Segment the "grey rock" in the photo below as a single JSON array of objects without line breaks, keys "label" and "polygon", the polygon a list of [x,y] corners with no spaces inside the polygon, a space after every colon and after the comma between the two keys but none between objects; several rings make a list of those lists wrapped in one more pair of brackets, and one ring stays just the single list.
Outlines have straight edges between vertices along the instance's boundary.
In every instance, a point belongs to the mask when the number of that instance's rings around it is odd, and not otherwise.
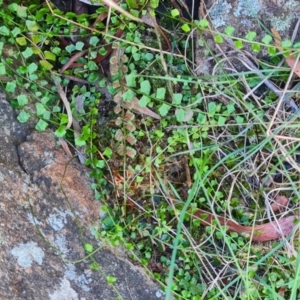
[{"label": "grey rock", "polygon": [[[32,126],[19,124],[13,111],[6,100],[4,95],[0,93],[0,188],[1,192],[0,203],[0,299],[17,300],[21,299],[48,300],[91,299],[111,300],[116,299],[118,295],[123,299],[145,299],[149,300],[163,298],[158,285],[149,278],[142,269],[132,264],[121,251],[102,245],[100,241],[94,238],[90,229],[99,226],[100,204],[94,200],[87,169],[74,160],[70,162],[51,131],[40,133],[31,131]],[[93,256],[94,260],[100,265],[101,271],[94,271],[90,270],[91,258],[85,258],[86,254],[83,247],[84,242],[92,244],[95,249],[100,248]],[[106,276],[115,276],[116,282],[112,285],[107,283]]]},{"label": "grey rock", "polygon": [[[273,0],[264,1],[258,0],[207,0],[205,6],[210,24],[213,30],[224,33],[225,27],[230,26],[235,29],[233,36],[244,40],[244,46],[243,51],[248,51],[253,57],[264,58],[269,56],[266,47],[261,47],[260,51],[256,52],[252,50],[251,43],[245,43],[246,35],[251,31],[256,33],[255,41],[261,42],[266,35],[271,35],[270,29],[273,28],[281,35],[282,40],[288,39],[292,40],[293,34],[300,12],[300,0],[294,0],[285,1]],[[225,43],[216,45],[213,35],[209,34],[204,34],[204,38],[199,36],[196,38],[201,40],[196,43],[196,67],[194,71],[197,75],[204,74],[212,74],[213,67],[217,64],[211,59],[212,53],[221,55],[227,61],[233,62],[235,66],[238,64],[231,59],[237,56],[238,51],[230,42],[228,37],[224,37]],[[295,42],[300,42],[300,31],[294,37]],[[238,71],[247,71],[247,69],[238,67]],[[211,53],[207,54],[207,47],[211,48]],[[203,44],[204,42],[205,46],[199,46]]]}]

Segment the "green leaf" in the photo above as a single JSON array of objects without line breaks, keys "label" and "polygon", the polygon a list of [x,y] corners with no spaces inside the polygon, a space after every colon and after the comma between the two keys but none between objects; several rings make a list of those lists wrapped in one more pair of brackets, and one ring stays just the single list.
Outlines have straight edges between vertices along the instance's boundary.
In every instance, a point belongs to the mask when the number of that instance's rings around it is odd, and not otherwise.
[{"label": "green leaf", "polygon": [[55,136],[59,138],[64,137],[66,133],[66,126],[64,125],[60,125],[56,131],[55,132]]},{"label": "green leaf", "polygon": [[85,146],[86,144],[86,142],[84,138],[80,137],[76,139],[75,140],[75,145],[80,147],[81,146]]},{"label": "green leaf", "polygon": [[93,71],[95,71],[99,69],[97,65],[94,61],[89,61],[86,66],[87,66],[88,70]]},{"label": "green leaf", "polygon": [[122,98],[125,102],[126,101],[130,102],[136,95],[136,94],[133,90],[129,89],[128,88],[124,94],[123,92]]},{"label": "green leaf", "polygon": [[94,160],[93,161],[93,166],[96,167],[100,169],[104,168],[106,166],[105,161],[96,159]]},{"label": "green leaf", "polygon": [[107,276],[106,279],[108,283],[112,284],[112,283],[116,282],[117,278],[116,280],[116,277],[111,276]]},{"label": "green leaf", "polygon": [[75,46],[76,50],[81,51],[83,49],[84,45],[84,43],[80,41],[78,41]]},{"label": "green leaf", "polygon": [[16,84],[15,81],[11,81],[13,82],[7,82],[5,89],[6,92],[9,92],[14,93],[16,88]]},{"label": "green leaf", "polygon": [[44,105],[40,103],[36,103],[36,107],[37,115],[39,116],[43,115],[46,111],[46,109]]},{"label": "green leaf", "polygon": [[111,158],[113,153],[111,149],[111,148],[106,147],[105,152],[104,150],[103,155],[109,158]]},{"label": "green leaf", "polygon": [[276,55],[276,47],[268,47],[268,54],[272,56]]},{"label": "green leaf", "polygon": [[8,6],[9,11],[16,12],[18,17],[23,18],[27,17],[27,7],[20,5],[17,4],[17,3],[13,3]]},{"label": "green leaf", "polygon": [[31,47],[26,47],[26,49],[22,52],[21,52],[24,58],[28,58],[32,56],[34,52],[33,51]]},{"label": "green leaf", "polygon": [[156,98],[162,100],[166,99],[165,98],[166,89],[164,88],[158,88],[156,92]]},{"label": "green leaf", "polygon": [[38,75],[34,74],[29,74],[29,79],[32,81],[36,81],[38,79]]},{"label": "green leaf", "polygon": [[151,90],[151,85],[149,81],[150,80],[145,80],[141,82],[140,85],[140,91],[144,94],[149,95]]},{"label": "green leaf", "polygon": [[91,270],[98,271],[100,270],[100,267],[98,263],[96,262],[94,262],[90,264],[90,266]]},{"label": "green leaf", "polygon": [[15,37],[21,33],[21,32],[20,28],[16,27],[11,31],[11,33],[13,36],[14,37]]},{"label": "green leaf", "polygon": [[159,0],[150,0],[150,7],[155,9],[156,8],[159,6]]},{"label": "green leaf", "polygon": [[244,118],[240,116],[236,116],[236,122],[237,124],[241,124],[244,123]]},{"label": "green leaf", "polygon": [[43,41],[43,36],[35,34],[30,36],[32,37],[31,38],[34,43],[37,44]]},{"label": "green leaf", "polygon": [[18,94],[17,99],[19,106],[23,106],[28,104],[28,100],[26,96],[27,95],[22,94],[20,95],[19,96]]},{"label": "green leaf", "polygon": [[265,35],[263,39],[262,40],[263,43],[267,45],[269,45],[273,39],[271,35]]},{"label": "green leaf", "polygon": [[293,47],[293,48],[298,49],[300,48],[300,42],[298,42],[294,44]]},{"label": "green leaf", "polygon": [[18,4],[17,3],[13,3],[9,5],[8,4],[8,9],[13,12],[17,12],[18,8]]},{"label": "green leaf", "polygon": [[52,47],[51,50],[51,52],[57,56],[61,54],[62,49],[58,47]]},{"label": "green leaf", "polygon": [[181,109],[177,109],[176,112],[175,116],[176,116],[177,121],[181,123],[182,122],[184,121],[185,117],[185,110],[180,108]]},{"label": "green leaf", "polygon": [[217,106],[215,102],[209,102],[208,107],[208,111],[210,114],[214,114],[216,111]]},{"label": "green leaf", "polygon": [[56,61],[56,55],[49,51],[44,51],[44,55],[47,60]]},{"label": "green leaf", "polygon": [[96,47],[100,40],[97,36],[93,36],[90,38],[90,42],[89,40],[90,45]]},{"label": "green leaf", "polygon": [[240,40],[238,40],[234,42],[235,45],[237,49],[242,49],[244,46],[242,41]]},{"label": "green leaf", "polygon": [[29,74],[32,74],[37,71],[38,67],[36,63],[31,63],[31,64],[27,66],[27,70]]},{"label": "green leaf", "polygon": [[143,181],[144,177],[140,176],[137,176],[136,178],[136,182],[139,183],[141,183]]},{"label": "green leaf", "polygon": [[0,35],[7,36],[11,35],[10,34],[10,30],[5,26],[1,26],[0,29]]},{"label": "green leaf", "polygon": [[103,56],[104,56],[109,52],[103,47],[101,47],[98,51],[99,54]]},{"label": "green leaf", "polygon": [[134,54],[137,52],[138,52],[139,49],[135,46],[131,46],[131,53]]},{"label": "green leaf", "polygon": [[159,109],[159,112],[161,116],[166,116],[171,107],[170,105],[164,103]]},{"label": "green leaf", "polygon": [[227,111],[229,115],[233,113],[235,111],[235,107],[233,103],[230,103],[226,106],[227,110]]},{"label": "green leaf", "polygon": [[71,53],[75,50],[76,50],[75,46],[72,44],[68,44],[70,45],[66,46],[65,50],[69,53]]},{"label": "green leaf", "polygon": [[292,43],[291,40],[285,40],[283,41],[282,41],[281,45],[283,46],[281,47],[288,48],[292,47]]},{"label": "green leaf", "polygon": [[255,38],[257,34],[255,33],[257,32],[251,31],[246,35],[246,39],[250,41],[253,41]]},{"label": "green leaf", "polygon": [[207,19],[201,19],[199,23],[199,24],[201,28],[205,28],[209,26],[209,21],[208,23]]},{"label": "green leaf", "polygon": [[16,37],[16,41],[20,46],[24,46],[27,45],[27,41],[25,37],[18,37],[17,39]]},{"label": "green leaf", "polygon": [[57,113],[61,111],[61,108],[58,106],[53,106],[52,111],[53,113]]},{"label": "green leaf", "polygon": [[51,112],[47,110],[46,110],[43,115],[43,119],[48,120],[52,119],[51,118]]},{"label": "green leaf", "polygon": [[180,15],[180,11],[179,13],[178,9],[174,9],[172,10],[171,11],[171,15],[172,17],[176,17]]},{"label": "green leaf", "polygon": [[235,28],[231,26],[227,26],[225,29],[225,31],[226,35],[231,36],[232,36],[233,32],[234,34]]},{"label": "green leaf", "polygon": [[48,127],[48,123],[41,119],[40,119],[36,125],[35,128],[37,131],[43,131]]},{"label": "green leaf", "polygon": [[[131,9],[130,12],[133,16],[138,17],[139,17],[140,13],[140,11],[139,10],[135,10]],[[128,25],[129,29],[133,30],[134,29],[137,27],[136,23],[132,22],[129,22]],[[149,12],[150,16],[152,12],[150,10]]]},{"label": "green leaf", "polygon": [[94,247],[93,246],[92,244],[86,243],[85,242],[84,247],[85,251],[89,253],[93,252]]},{"label": "green leaf", "polygon": [[138,8],[138,4],[137,1],[130,0],[126,0],[126,2],[129,8]]},{"label": "green leaf", "polygon": [[227,118],[222,116],[219,116],[218,121],[218,126],[221,126],[225,125]]},{"label": "green leaf", "polygon": [[17,117],[17,120],[18,118],[19,122],[24,123],[28,121],[30,117],[30,116],[26,111],[22,110],[21,111]]},{"label": "green leaf", "polygon": [[258,44],[254,44],[256,43],[252,44],[252,50],[255,52],[259,53],[261,49],[260,45]]},{"label": "green leaf", "polygon": [[146,59],[144,60],[151,61],[154,59],[154,55],[153,54],[148,52],[149,53],[146,53],[144,57]]},{"label": "green leaf", "polygon": [[40,60],[39,62],[42,67],[47,70],[51,70],[53,67],[53,65],[47,61],[45,60]]},{"label": "green leaf", "polygon": [[183,31],[187,33],[191,31],[191,30],[190,26],[186,23],[182,25],[181,28]]},{"label": "green leaf", "polygon": [[180,105],[183,97],[183,94],[179,93],[174,93],[173,95],[173,99],[172,103],[176,105]]},{"label": "green leaf", "polygon": [[22,18],[26,18],[27,16],[27,7],[25,6],[18,5],[17,13],[18,17]]},{"label": "green leaf", "polygon": [[136,87],[136,76],[133,74],[128,74],[128,76],[127,74],[125,78],[126,80],[126,85],[129,87]]},{"label": "green leaf", "polygon": [[63,113],[61,113],[60,115],[59,113],[60,123],[61,124],[67,124],[69,120],[68,115]]},{"label": "green leaf", "polygon": [[37,24],[36,21],[26,20],[26,25],[27,29],[31,32],[36,32],[40,29],[39,28]]},{"label": "green leaf", "polygon": [[214,38],[216,43],[223,43],[223,40],[222,36],[218,35],[217,34]]},{"label": "green leaf", "polygon": [[96,82],[99,78],[100,75],[98,73],[94,72],[93,71],[90,75],[89,73],[88,79],[87,77],[88,82],[92,83]]},{"label": "green leaf", "polygon": [[139,101],[139,105],[142,107],[146,107],[147,105],[151,100],[150,98],[144,95],[143,95]]},{"label": "green leaf", "polygon": [[0,75],[5,75],[6,73],[6,69],[4,63],[1,62],[0,65]]}]

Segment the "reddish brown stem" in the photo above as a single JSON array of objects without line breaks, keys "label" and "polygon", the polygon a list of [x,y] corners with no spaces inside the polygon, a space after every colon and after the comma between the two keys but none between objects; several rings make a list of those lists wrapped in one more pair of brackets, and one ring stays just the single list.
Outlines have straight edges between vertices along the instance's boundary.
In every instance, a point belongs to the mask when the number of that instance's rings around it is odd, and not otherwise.
[{"label": "reddish brown stem", "polygon": [[246,234],[252,236],[252,240],[258,242],[263,242],[277,239],[288,235],[292,232],[294,225],[295,216],[291,216],[274,221],[264,224],[252,226],[244,226],[239,224],[234,221],[228,219],[221,216],[216,216],[209,212],[204,210],[199,209],[193,216],[200,219],[201,225],[205,226],[209,226],[216,222],[216,217],[221,225],[227,227],[229,232],[235,232],[241,234]]}]

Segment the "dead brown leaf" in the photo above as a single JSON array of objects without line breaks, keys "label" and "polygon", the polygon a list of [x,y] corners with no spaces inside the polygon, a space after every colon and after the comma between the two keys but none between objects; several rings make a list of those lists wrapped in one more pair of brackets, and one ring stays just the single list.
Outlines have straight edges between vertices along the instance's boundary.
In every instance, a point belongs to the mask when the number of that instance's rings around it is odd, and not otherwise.
[{"label": "dead brown leaf", "polygon": [[276,196],[271,205],[272,210],[275,212],[279,211],[287,206],[287,205],[289,201],[287,197],[286,196],[282,196],[278,195],[279,196]]},{"label": "dead brown leaf", "polygon": [[[287,64],[293,71],[299,78],[300,76],[300,63],[299,59],[294,56],[295,55],[291,55],[287,57],[286,56],[285,60]],[[271,32],[272,32],[275,38],[275,43],[277,47],[280,51],[283,51],[283,49],[281,45],[281,37],[279,33],[273,28],[271,28]]]},{"label": "dead brown leaf", "polygon": [[199,209],[193,216],[200,219],[201,225],[206,226],[211,226],[217,218],[221,226],[227,226],[229,232],[235,232],[239,234],[246,234],[252,237],[252,240],[256,242],[262,242],[269,241],[281,238],[284,236],[288,236],[292,231],[294,226],[295,216],[291,216],[280,219],[277,221],[275,221],[264,224],[253,226],[244,226],[232,220],[225,218],[221,216],[216,216],[209,212],[204,210]]},{"label": "dead brown leaf", "polygon": [[285,297],[285,293],[287,289],[286,287],[281,287],[278,292],[279,295],[284,298]]},{"label": "dead brown leaf", "polygon": [[84,55],[87,51],[88,50],[84,50],[82,51],[81,51],[72,56],[62,68],[61,67],[60,73],[62,73],[68,69],[69,69],[71,65],[73,65],[75,61]]}]

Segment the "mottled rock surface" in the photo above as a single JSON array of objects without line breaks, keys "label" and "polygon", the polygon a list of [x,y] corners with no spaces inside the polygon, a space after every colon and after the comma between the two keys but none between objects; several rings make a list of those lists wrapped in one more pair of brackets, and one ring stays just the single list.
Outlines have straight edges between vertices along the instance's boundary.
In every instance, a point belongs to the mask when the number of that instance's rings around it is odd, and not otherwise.
[{"label": "mottled rock surface", "polygon": [[[40,133],[31,131],[30,125],[19,124],[13,111],[6,100],[4,95],[0,93],[0,188],[1,192],[0,205],[0,299],[23,299],[48,300],[94,299],[109,300],[116,299],[119,293],[120,299],[158,299],[163,297],[158,286],[145,275],[143,271],[118,254],[107,247],[101,247],[101,241],[96,241],[92,236],[89,225],[98,224],[100,204],[94,201],[87,170],[74,160],[70,162],[51,131]],[[90,266],[92,259],[84,259],[86,255],[82,245],[86,242],[93,244],[94,248],[100,247],[93,257],[100,266],[102,271],[91,271]],[[108,284],[105,278],[109,275],[118,278],[113,286]]]},{"label": "mottled rock surface", "polygon": [[[263,1],[259,0],[209,0],[205,1],[205,9],[200,10],[200,19],[205,14],[210,23],[211,28],[215,31],[214,35],[218,32],[224,33],[227,26],[232,26],[235,30],[232,36],[239,38],[243,41],[244,46],[243,50],[249,51],[250,55],[261,58],[262,57],[268,56],[267,48],[262,46],[259,51],[253,51],[251,43],[247,43],[247,34],[251,31],[257,33],[253,41],[261,42],[266,35],[271,35],[270,29],[273,28],[280,33],[282,39],[293,39],[293,33],[300,14],[300,0],[290,0],[286,1],[272,0]],[[214,36],[206,33],[201,41],[197,43],[196,63],[196,67],[194,71],[198,74],[211,74],[216,62],[210,58],[212,53],[221,55],[218,57],[226,58],[226,60],[236,57],[238,53],[237,48],[231,45],[228,38],[224,37],[225,42],[217,45],[214,41]],[[300,42],[300,31],[294,35],[294,42]],[[211,53],[207,54],[207,47],[211,49]]]}]

